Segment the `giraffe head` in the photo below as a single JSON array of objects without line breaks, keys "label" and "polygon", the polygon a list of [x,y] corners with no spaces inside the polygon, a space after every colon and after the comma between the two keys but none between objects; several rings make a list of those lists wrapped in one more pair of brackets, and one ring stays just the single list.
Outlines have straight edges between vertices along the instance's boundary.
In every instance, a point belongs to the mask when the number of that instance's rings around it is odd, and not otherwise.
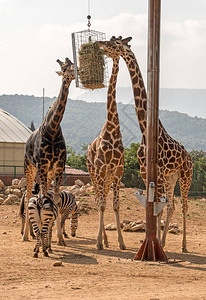
[{"label": "giraffe head", "polygon": [[66,58],[64,63],[62,62],[58,59],[57,61],[59,64],[61,68],[61,71],[57,71],[56,73],[60,76],[63,76],[63,81],[66,83],[70,84],[72,80],[76,79],[75,78],[74,65],[68,58]]},{"label": "giraffe head", "polygon": [[114,36],[109,40],[111,41],[100,41],[96,42],[99,47],[103,48],[104,51],[106,56],[110,58],[115,59],[118,57],[122,56],[124,52],[130,49],[130,45],[128,45],[128,43],[132,38],[133,37],[129,37],[124,39],[120,36],[117,38]]}]

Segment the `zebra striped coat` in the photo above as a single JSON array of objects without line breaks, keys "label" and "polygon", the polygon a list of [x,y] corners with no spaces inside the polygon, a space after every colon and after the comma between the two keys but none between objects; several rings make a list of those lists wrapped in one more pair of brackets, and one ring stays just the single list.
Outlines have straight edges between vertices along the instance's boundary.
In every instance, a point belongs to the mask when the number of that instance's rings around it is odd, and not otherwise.
[{"label": "zebra striped coat", "polygon": [[34,257],[38,257],[38,256],[40,245],[42,245],[44,256],[48,256],[47,248],[50,252],[51,250],[51,242],[52,226],[58,214],[58,210],[57,206],[53,201],[53,197],[49,195],[43,196],[41,196],[37,195],[30,198],[28,207],[29,213],[29,219],[32,225],[34,231],[36,235],[36,244],[34,250]]},{"label": "zebra striped coat", "polygon": [[[76,234],[76,232],[78,224],[78,218],[79,212],[75,197],[74,195],[66,191],[59,192],[60,200],[58,204],[59,211],[61,218],[61,227],[63,231],[64,238],[68,238],[68,235],[66,234],[65,227],[65,221],[70,215],[70,223],[71,235],[74,237]],[[21,233],[22,235],[24,230],[25,216],[25,192],[22,197],[21,199],[20,208],[20,216],[22,220]],[[30,235],[34,238],[35,236],[32,229],[31,222],[30,224]],[[48,195],[53,196],[53,192],[50,190],[49,192],[48,190]],[[36,194],[36,191],[33,193]]]},{"label": "zebra striped coat", "polygon": [[[78,224],[78,219],[79,211],[75,196],[71,193],[64,191],[63,191],[59,193],[60,200],[58,204],[57,204],[61,218],[61,227],[63,230],[63,234],[65,238],[68,238],[68,236],[65,231],[65,220],[70,216],[71,216],[70,221],[70,225],[71,235],[72,237],[76,236],[76,232]],[[48,191],[49,196],[50,195],[54,195],[52,191]]]}]

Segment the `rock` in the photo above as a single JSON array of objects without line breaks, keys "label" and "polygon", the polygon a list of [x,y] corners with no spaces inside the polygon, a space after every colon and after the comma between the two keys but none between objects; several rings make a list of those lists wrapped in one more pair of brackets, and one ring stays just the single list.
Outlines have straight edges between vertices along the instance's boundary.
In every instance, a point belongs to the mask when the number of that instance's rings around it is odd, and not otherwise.
[{"label": "rock", "polygon": [[179,227],[178,223],[171,223],[169,226],[169,228],[179,228]]},{"label": "rock", "polygon": [[22,197],[22,193],[21,190],[17,189],[14,189],[13,192],[13,194],[19,196],[17,197]]},{"label": "rock", "polygon": [[132,226],[133,222],[130,222],[130,223],[126,225],[123,227],[123,231],[129,231]]},{"label": "rock", "polygon": [[25,188],[27,186],[26,181],[27,180],[23,177],[22,177],[18,184],[18,188]]},{"label": "rock", "polygon": [[53,266],[62,266],[62,261],[57,261],[53,263]]},{"label": "rock", "polygon": [[77,185],[72,185],[74,186],[71,186],[69,190],[71,191],[75,190],[79,190],[81,188]]},{"label": "rock", "polygon": [[125,184],[121,182],[120,183],[120,188],[125,188]]},{"label": "rock", "polygon": [[75,182],[75,185],[78,185],[80,187],[84,186],[84,184],[81,180],[77,179]]},{"label": "rock", "polygon": [[85,187],[83,185],[79,190],[79,195],[84,196],[82,195],[86,195],[87,192]]},{"label": "rock", "polygon": [[131,231],[136,231],[144,229],[145,231],[145,224],[143,223],[139,224],[137,224],[131,227],[130,230]]},{"label": "rock", "polygon": [[124,224],[128,224],[132,222],[132,221],[127,219],[123,219],[122,222]]},{"label": "rock", "polygon": [[9,195],[11,193],[11,189],[7,188],[4,192],[5,195]]},{"label": "rock", "polygon": [[2,180],[0,180],[0,187],[3,189],[5,186]]},{"label": "rock", "polygon": [[90,186],[86,188],[86,192],[89,193],[95,192],[94,191],[94,190],[93,186]]},{"label": "rock", "polygon": [[115,224],[114,223],[110,223],[112,224],[109,224],[105,226],[105,230],[117,230],[117,228]]},{"label": "rock", "polygon": [[19,182],[19,179],[13,179],[12,182],[12,186],[18,186]]},{"label": "rock", "polygon": [[177,228],[172,228],[168,230],[168,232],[173,234],[177,234],[181,231]]},{"label": "rock", "polygon": [[17,195],[13,195],[11,193],[6,199],[5,201],[4,199],[3,205],[7,205],[13,203],[11,202],[16,202],[20,200],[18,196]]}]

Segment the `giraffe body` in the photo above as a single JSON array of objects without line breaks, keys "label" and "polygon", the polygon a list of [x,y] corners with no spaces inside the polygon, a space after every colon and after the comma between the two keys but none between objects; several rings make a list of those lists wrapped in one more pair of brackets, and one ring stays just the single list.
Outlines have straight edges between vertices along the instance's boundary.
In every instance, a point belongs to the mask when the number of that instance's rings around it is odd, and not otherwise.
[{"label": "giraffe body", "polygon": [[[57,99],[47,113],[38,129],[32,133],[26,144],[24,164],[24,169],[27,185],[27,191],[26,200],[27,204],[26,213],[25,227],[23,236],[23,240],[28,240],[28,231],[29,227],[28,216],[28,204],[32,194],[32,188],[36,174],[39,180],[41,195],[46,196],[52,180],[54,179],[54,200],[57,205],[59,199],[59,189],[65,167],[66,157],[66,146],[60,125],[67,101],[68,93],[71,82],[74,78],[74,70],[73,65],[67,57],[64,63],[57,59],[57,61],[61,67],[61,71],[56,73],[63,76],[61,88]],[[59,217],[59,214],[56,221],[57,225],[57,236],[58,244],[64,245],[64,241],[62,236]]]},{"label": "giraffe body", "polygon": [[96,195],[96,200],[100,215],[99,230],[97,240],[97,249],[103,249],[102,237],[104,234],[104,243],[107,248],[108,246],[108,242],[104,226],[104,213],[106,205],[106,199],[113,182],[113,208],[115,213],[117,225],[119,245],[120,249],[125,249],[121,229],[119,215],[119,190],[124,168],[124,152],[117,110],[116,99],[116,82],[119,69],[119,58],[113,58],[113,66],[107,96],[107,119],[103,127],[99,136],[88,146],[87,155],[87,165],[93,184]]},{"label": "giraffe body", "polygon": [[[187,200],[189,190],[192,178],[193,166],[192,160],[183,145],[182,145],[174,139],[167,133],[160,120],[159,121],[158,150],[158,163],[157,186],[157,200],[159,201],[164,188],[168,199],[167,212],[167,217],[161,241],[161,228],[160,224],[162,212],[158,215],[158,237],[162,244],[162,246],[165,246],[166,236],[169,224],[175,208],[174,205],[174,190],[177,179],[179,178],[181,194],[183,221],[183,230],[182,251],[187,253],[186,242],[186,214],[188,209]],[[122,39],[113,37],[110,41],[98,42],[100,47],[102,47],[105,51],[107,56],[111,57],[114,55],[118,55],[123,58],[128,68],[130,75],[132,84],[135,103],[135,111],[142,135],[142,139],[141,144],[137,152],[137,156],[140,164],[140,172],[146,186],[146,146],[147,112],[147,96],[141,72],[134,54],[127,43],[132,39],[130,38]]]}]

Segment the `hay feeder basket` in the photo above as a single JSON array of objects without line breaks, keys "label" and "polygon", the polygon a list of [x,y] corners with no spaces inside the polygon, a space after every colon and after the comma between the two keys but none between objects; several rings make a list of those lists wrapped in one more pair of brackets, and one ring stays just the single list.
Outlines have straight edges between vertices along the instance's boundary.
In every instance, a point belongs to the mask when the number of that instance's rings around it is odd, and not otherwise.
[{"label": "hay feeder basket", "polygon": [[108,72],[107,57],[103,53],[103,51],[93,42],[100,41],[105,41],[106,37],[105,33],[100,32],[88,29],[83,31],[72,33],[73,61],[74,59],[75,77],[76,87],[84,88],[89,89],[94,89],[103,88],[108,85]]}]

